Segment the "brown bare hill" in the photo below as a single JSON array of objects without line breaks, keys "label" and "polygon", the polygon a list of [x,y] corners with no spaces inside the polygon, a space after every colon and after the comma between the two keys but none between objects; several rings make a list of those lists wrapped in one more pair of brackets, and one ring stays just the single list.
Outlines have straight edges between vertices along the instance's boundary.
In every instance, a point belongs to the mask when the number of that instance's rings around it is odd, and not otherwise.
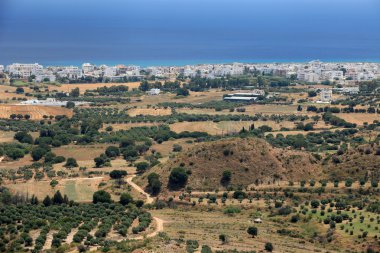
[{"label": "brown bare hill", "polygon": [[307,180],[312,178],[317,179],[321,176],[322,169],[319,161],[307,152],[286,150],[273,148],[265,140],[254,138],[236,138],[206,143],[196,144],[186,152],[182,152],[165,164],[151,169],[147,174],[151,172],[155,172],[159,174],[164,187],[164,192],[167,189],[168,179],[171,169],[178,167],[184,167],[189,173],[187,186],[189,186],[195,191],[211,191],[224,188],[221,182],[222,175],[225,170],[231,171],[232,175],[230,185],[246,187],[251,184],[264,184],[273,183],[277,181],[288,180],[297,181],[303,179]]},{"label": "brown bare hill", "polygon": [[340,180],[344,180],[348,178],[351,178],[355,180],[365,179],[370,180],[380,180],[380,146],[375,144],[370,145],[366,144],[358,147],[347,150],[344,154],[339,155],[339,152],[337,155],[333,155],[327,164],[325,171],[333,181],[336,179]]}]

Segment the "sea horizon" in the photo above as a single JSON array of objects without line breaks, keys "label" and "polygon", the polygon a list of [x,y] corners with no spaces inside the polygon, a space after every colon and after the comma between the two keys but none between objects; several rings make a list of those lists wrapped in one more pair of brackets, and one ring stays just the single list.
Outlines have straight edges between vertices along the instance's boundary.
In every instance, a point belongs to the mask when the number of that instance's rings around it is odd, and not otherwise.
[{"label": "sea horizon", "polygon": [[80,61],[76,60],[70,61],[37,61],[18,61],[3,63],[0,60],[0,65],[9,65],[14,63],[27,64],[32,64],[37,63],[45,67],[64,66],[72,66],[81,67],[85,63],[89,63],[98,66],[102,65],[113,66],[119,65],[132,66],[139,66],[144,68],[149,67],[180,67],[190,65],[225,64],[239,63],[248,64],[288,64],[307,63],[313,61],[319,61],[327,63],[380,63],[380,59],[313,59],[308,59],[291,60],[281,59],[271,59],[273,60],[265,59],[255,59],[251,60],[243,59],[210,60],[151,60],[131,61],[127,61],[87,60]]},{"label": "sea horizon", "polygon": [[[322,0],[316,1],[294,0],[287,1],[279,0],[209,0],[205,1],[197,0],[180,1],[172,0],[111,0],[94,3],[89,0],[76,1],[72,0],[59,1],[43,0],[3,0],[0,4],[0,64],[35,62],[45,65],[80,65],[84,62],[112,65],[117,64],[148,66],[176,66],[212,63],[243,62],[268,63],[279,62],[306,62],[313,59],[319,59],[325,62],[380,62],[380,30],[379,1],[371,0],[362,0],[358,5],[356,1],[336,0]],[[339,20],[336,13],[340,13]]]}]

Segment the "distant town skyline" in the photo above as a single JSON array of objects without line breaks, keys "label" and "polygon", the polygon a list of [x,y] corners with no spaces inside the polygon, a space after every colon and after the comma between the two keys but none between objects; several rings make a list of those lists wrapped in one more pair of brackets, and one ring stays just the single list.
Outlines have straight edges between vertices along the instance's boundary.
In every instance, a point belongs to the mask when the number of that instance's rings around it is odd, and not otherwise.
[{"label": "distant town skyline", "polygon": [[118,65],[114,66],[100,65],[96,65],[89,63],[83,63],[80,67],[74,66],[43,66],[37,63],[31,64],[14,63],[6,66],[0,65],[0,73],[4,72],[14,79],[26,79],[37,82],[56,82],[57,80],[61,82],[81,80],[88,78],[103,82],[116,81],[120,82],[132,80],[137,81],[142,79],[147,76],[152,76],[160,78],[177,78],[180,76],[194,78],[199,77],[213,79],[223,77],[244,75],[245,74],[257,74],[286,77],[289,80],[293,81],[298,80],[310,83],[323,83],[328,84],[332,82],[344,85],[348,84],[352,85],[359,81],[369,81],[374,80],[380,77],[380,63],[339,63],[323,62],[316,60],[305,63],[268,63],[264,64],[256,63],[248,63],[204,64],[180,66],[153,66],[147,67]]}]

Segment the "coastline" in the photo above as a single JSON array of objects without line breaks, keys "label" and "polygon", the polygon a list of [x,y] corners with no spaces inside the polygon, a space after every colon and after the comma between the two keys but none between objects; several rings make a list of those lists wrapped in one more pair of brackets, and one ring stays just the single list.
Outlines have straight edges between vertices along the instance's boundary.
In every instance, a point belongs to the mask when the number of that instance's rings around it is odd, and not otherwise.
[{"label": "coastline", "polygon": [[[120,64],[127,65],[134,65],[142,67],[157,67],[161,66],[164,67],[175,66],[177,67],[189,65],[221,64],[241,63],[250,64],[276,64],[274,63],[284,64],[288,63],[291,64],[302,63],[306,63],[311,61],[318,60],[328,63],[380,63],[380,59],[322,59],[298,59],[293,60],[283,59],[236,59],[214,60],[129,60],[92,60],[84,59],[86,60],[48,61],[18,61],[18,63],[38,63],[46,67],[49,66],[74,66],[81,67],[83,63],[88,62],[92,64],[98,65],[102,65],[115,66]],[[2,63],[0,61],[0,64],[6,65],[11,64],[16,62]]]}]

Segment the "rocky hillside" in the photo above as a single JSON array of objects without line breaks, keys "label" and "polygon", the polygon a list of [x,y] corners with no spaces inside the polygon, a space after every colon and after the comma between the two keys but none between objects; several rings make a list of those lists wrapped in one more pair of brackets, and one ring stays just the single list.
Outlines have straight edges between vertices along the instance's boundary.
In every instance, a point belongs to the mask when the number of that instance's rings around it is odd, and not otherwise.
[{"label": "rocky hillside", "polygon": [[369,145],[368,144],[353,148],[348,150],[344,152],[339,152],[335,155],[334,155],[327,161],[327,165],[325,171],[333,181],[335,179],[344,180],[348,178],[351,178],[355,180],[365,179],[370,180],[374,179],[376,180],[380,180],[380,146],[375,144]]},{"label": "rocky hillside", "polygon": [[172,168],[183,167],[188,173],[188,179],[187,186],[190,186],[193,190],[212,191],[216,189],[225,189],[226,184],[222,179],[223,172],[227,170],[231,172],[231,179],[228,185],[236,187],[240,185],[245,187],[251,184],[264,184],[273,183],[277,181],[289,180],[296,181],[303,179],[307,180],[312,178],[317,179],[321,177],[322,169],[319,161],[307,152],[278,149],[271,147],[268,143],[261,139],[251,138],[245,139],[236,138],[226,140],[197,144],[186,152],[182,152],[165,164],[151,169],[147,174],[154,172],[160,175],[160,179],[163,183],[163,190],[167,189],[168,179]]}]

